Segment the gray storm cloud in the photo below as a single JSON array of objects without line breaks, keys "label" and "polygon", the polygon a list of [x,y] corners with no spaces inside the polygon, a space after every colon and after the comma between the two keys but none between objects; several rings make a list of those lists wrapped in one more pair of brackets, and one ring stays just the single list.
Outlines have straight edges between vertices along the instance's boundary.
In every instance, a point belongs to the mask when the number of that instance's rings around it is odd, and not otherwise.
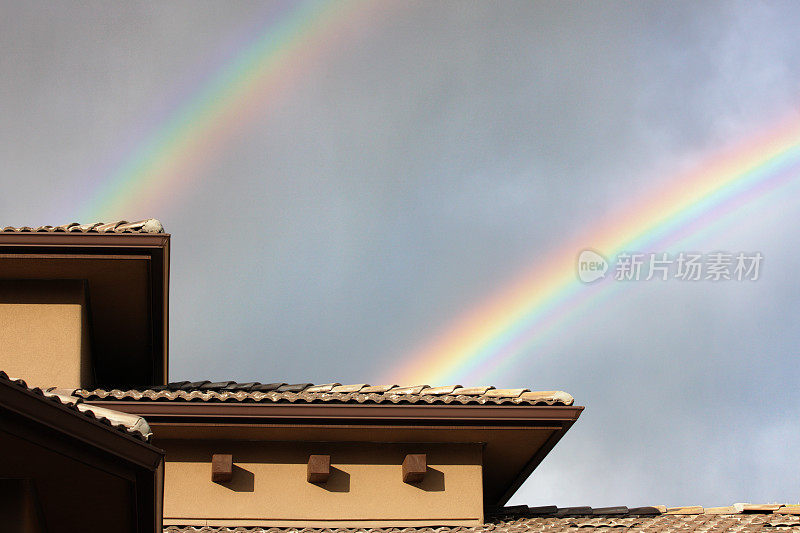
[{"label": "gray storm cloud", "polygon": [[[159,217],[173,236],[170,324],[171,378],[359,383],[380,375],[521,272],[531,269],[561,244],[619,210],[625,201],[704,161],[708,155],[796,112],[800,58],[795,36],[800,10],[794,3],[418,2],[399,6],[390,16],[352,27],[261,114],[252,117],[185,188],[158,202],[162,210],[151,213],[146,202],[118,218]],[[571,505],[726,505],[736,501],[797,501],[798,468],[790,453],[800,444],[796,351],[798,343],[798,205],[792,196],[777,196],[761,207],[744,213],[728,228],[692,244],[703,250],[762,251],[766,262],[761,280],[748,284],[638,284],[576,317],[552,339],[521,357],[495,385],[567,390],[588,410],[515,497],[517,503]],[[193,81],[275,5],[182,2],[72,5],[6,2],[0,20],[0,186],[0,224],[61,224],[102,181],[108,162],[124,155],[176,100],[191,94]]]}]

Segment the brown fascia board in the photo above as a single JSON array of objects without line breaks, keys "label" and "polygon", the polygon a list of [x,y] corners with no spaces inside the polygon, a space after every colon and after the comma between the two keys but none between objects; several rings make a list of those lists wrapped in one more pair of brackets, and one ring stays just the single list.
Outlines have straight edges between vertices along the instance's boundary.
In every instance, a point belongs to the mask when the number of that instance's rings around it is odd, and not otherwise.
[{"label": "brown fascia board", "polygon": [[417,423],[450,423],[460,425],[512,425],[532,422],[570,424],[577,420],[584,407],[579,406],[463,405],[376,405],[354,404],[325,405],[315,404],[297,404],[175,402],[94,400],[87,403],[141,416],[153,425],[174,422],[209,422],[237,424],[242,422],[287,423],[329,423],[335,425],[343,423],[375,423],[392,424]]},{"label": "brown fascia board", "polygon": [[168,247],[171,234],[167,233],[88,233],[74,232],[60,233],[38,232],[0,232],[0,246],[50,246],[61,247],[68,246],[126,248],[131,247]]},{"label": "brown fascia board", "polygon": [[55,257],[68,254],[86,254],[90,255],[113,254],[143,254],[151,257],[151,286],[152,331],[157,337],[155,341],[159,347],[156,355],[162,359],[160,366],[153,369],[157,378],[155,384],[166,384],[168,377],[168,322],[170,243],[171,234],[167,233],[150,234],[132,233],[112,233],[106,234],[73,232],[63,233],[35,232],[0,232],[0,257],[7,254],[17,256],[32,254]]},{"label": "brown fascia board", "polygon": [[114,456],[152,472],[157,470],[163,459],[164,451],[131,435],[74,411],[63,405],[10,382],[0,380],[0,411],[9,411],[35,423],[48,428]]}]

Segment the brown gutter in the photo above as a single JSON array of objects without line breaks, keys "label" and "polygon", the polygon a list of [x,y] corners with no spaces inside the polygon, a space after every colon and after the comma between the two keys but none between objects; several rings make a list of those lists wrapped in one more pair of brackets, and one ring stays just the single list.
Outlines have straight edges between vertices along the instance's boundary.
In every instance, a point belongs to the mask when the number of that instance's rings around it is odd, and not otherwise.
[{"label": "brown gutter", "polygon": [[173,422],[194,420],[201,421],[216,418],[230,421],[241,419],[269,421],[315,421],[322,420],[334,422],[346,421],[441,422],[459,422],[493,423],[497,425],[536,422],[571,424],[579,417],[583,407],[552,406],[458,405],[380,405],[346,404],[342,405],[306,404],[225,403],[185,402],[123,401],[95,400],[87,403],[145,417],[149,423]]},{"label": "brown gutter", "polygon": [[147,247],[158,248],[168,246],[170,234],[164,233],[152,234],[122,233],[111,233],[107,234],[95,233],[81,233],[75,232],[65,233],[33,232],[5,233],[0,231],[0,245],[5,246],[35,247],[40,246],[73,246],[129,248],[134,247]]}]

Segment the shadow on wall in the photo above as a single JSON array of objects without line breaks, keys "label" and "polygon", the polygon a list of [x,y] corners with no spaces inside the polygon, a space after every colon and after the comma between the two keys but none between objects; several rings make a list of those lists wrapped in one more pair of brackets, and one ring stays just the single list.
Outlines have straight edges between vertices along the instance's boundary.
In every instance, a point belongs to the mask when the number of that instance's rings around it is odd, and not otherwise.
[{"label": "shadow on wall", "polygon": [[218,483],[219,484],[235,492],[254,492],[254,481],[255,477],[253,472],[240,467],[234,464],[232,468],[232,476],[231,481]]},{"label": "shadow on wall", "polygon": [[429,492],[445,491],[445,484],[444,473],[441,471],[427,466],[425,476],[421,482],[411,484],[423,490]]},{"label": "shadow on wall", "polygon": [[[233,464],[231,481],[219,483],[218,484],[234,492],[254,492],[254,473],[239,466]],[[326,483],[316,483],[314,484],[329,492],[350,492],[350,474],[336,467],[331,467],[329,479]],[[421,490],[429,492],[437,492],[445,490],[445,481],[443,472],[428,466],[425,477],[421,482],[411,484]]]},{"label": "shadow on wall", "polygon": [[350,474],[336,467],[330,467],[330,474],[327,483],[316,483],[314,484],[330,492],[350,492]]}]

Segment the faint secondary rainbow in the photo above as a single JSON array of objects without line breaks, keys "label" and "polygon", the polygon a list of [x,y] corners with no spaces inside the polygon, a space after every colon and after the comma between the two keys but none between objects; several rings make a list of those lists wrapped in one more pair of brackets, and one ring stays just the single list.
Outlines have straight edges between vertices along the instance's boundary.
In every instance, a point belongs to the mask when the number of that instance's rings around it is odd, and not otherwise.
[{"label": "faint secondary rainbow", "polygon": [[478,379],[494,373],[542,342],[568,320],[623,287],[626,283],[610,281],[610,276],[589,286],[578,281],[575,270],[577,257],[582,249],[592,248],[611,260],[621,252],[665,251],[670,244],[687,239],[776,190],[800,183],[800,120],[792,119],[747,143],[720,153],[692,171],[681,175],[619,210],[620,216],[599,222],[588,231],[547,256],[526,273],[459,318],[429,343],[407,357],[380,382],[405,383],[448,383],[466,379]]},{"label": "faint secondary rainbow", "polygon": [[[117,168],[102,180],[86,202],[78,208],[76,219],[86,223],[101,220],[150,216],[159,203],[173,200],[177,193],[196,179],[200,170],[210,164],[212,157],[220,152],[230,137],[295,81],[316,57],[332,50],[336,41],[344,36],[343,25],[362,22],[379,8],[362,0],[289,2],[289,9],[275,17],[255,39],[240,50],[231,61],[222,66],[205,82],[195,89],[157,123],[156,127],[135,150],[128,155]],[[147,212],[129,212],[146,205]]]}]

